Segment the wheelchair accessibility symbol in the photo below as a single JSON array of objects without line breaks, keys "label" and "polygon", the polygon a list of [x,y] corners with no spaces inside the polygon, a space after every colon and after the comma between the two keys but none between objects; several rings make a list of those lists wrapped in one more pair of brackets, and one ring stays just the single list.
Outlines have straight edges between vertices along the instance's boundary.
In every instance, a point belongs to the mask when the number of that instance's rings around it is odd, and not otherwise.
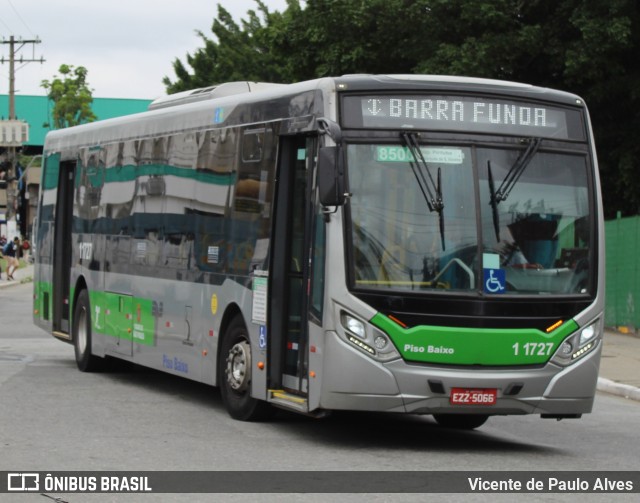
[{"label": "wheelchair accessibility symbol", "polygon": [[496,294],[500,294],[506,292],[506,272],[501,269],[484,269],[484,289],[485,293]]},{"label": "wheelchair accessibility symbol", "polygon": [[267,338],[266,326],[262,325],[259,328],[259,345],[260,349],[265,349],[267,346]]}]

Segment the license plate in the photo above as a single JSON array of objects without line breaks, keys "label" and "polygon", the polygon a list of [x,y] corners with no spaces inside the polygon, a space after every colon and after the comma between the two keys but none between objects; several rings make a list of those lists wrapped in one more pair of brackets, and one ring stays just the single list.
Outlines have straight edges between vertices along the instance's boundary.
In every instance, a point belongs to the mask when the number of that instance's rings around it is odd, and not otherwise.
[{"label": "license plate", "polygon": [[450,403],[454,405],[477,405],[490,406],[495,404],[497,400],[497,389],[476,389],[452,388],[450,398]]}]

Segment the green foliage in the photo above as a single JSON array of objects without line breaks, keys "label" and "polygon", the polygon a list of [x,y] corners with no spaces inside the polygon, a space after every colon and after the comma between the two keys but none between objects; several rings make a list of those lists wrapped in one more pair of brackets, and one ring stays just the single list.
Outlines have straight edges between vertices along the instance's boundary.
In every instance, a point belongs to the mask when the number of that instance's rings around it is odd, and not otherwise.
[{"label": "green foliage", "polygon": [[186,65],[178,59],[173,62],[177,80],[163,79],[169,93],[236,80],[292,82],[332,75],[355,73],[415,73],[461,75],[512,80],[570,91],[582,96],[589,106],[597,142],[606,214],[611,218],[618,210],[627,215],[640,213],[640,178],[637,174],[640,156],[640,144],[635,137],[640,128],[640,14],[637,0],[288,0],[284,12],[269,12],[263,0],[256,0],[257,12],[252,9],[238,25],[220,5],[212,26],[213,38],[199,32],[204,46],[186,57]]},{"label": "green foliage", "polygon": [[287,56],[291,80],[300,80],[326,76],[353,73],[407,73],[412,71],[421,54],[430,49],[433,43],[424,35],[428,25],[427,6],[428,2],[411,0],[307,0],[303,10],[298,2],[289,2],[288,11],[295,10],[288,18],[290,22],[285,36],[278,39],[273,48],[276,52]]},{"label": "green foliage", "polygon": [[74,69],[74,66],[64,64],[59,67],[59,71],[62,77],[54,76],[53,81],[43,80],[40,85],[47,91],[48,98],[55,103],[52,112],[52,123],[44,126],[60,129],[94,121],[96,117],[91,109],[92,97],[92,92],[86,81],[88,70],[84,67],[80,66]]},{"label": "green foliage", "polygon": [[218,4],[218,14],[212,25],[212,31],[216,40],[208,39],[203,32],[197,32],[204,45],[192,55],[187,54],[186,62],[194,71],[189,73],[183,62],[176,58],[173,64],[177,79],[174,83],[167,76],[163,80],[169,93],[210,86],[217,83],[245,80],[254,81],[285,82],[287,78],[283,73],[286,59],[271,51],[275,38],[279,36],[284,22],[284,14],[276,12],[272,14],[261,0],[257,0],[258,12],[251,9],[248,13],[248,20],[242,20],[241,26],[237,24],[227,10]]}]

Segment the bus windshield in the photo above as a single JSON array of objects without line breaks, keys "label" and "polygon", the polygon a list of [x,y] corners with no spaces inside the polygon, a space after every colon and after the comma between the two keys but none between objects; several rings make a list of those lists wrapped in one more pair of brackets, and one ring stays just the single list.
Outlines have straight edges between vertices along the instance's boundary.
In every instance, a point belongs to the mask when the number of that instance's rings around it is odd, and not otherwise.
[{"label": "bus windshield", "polygon": [[[538,139],[514,148],[503,148],[421,144],[418,163],[408,144],[349,144],[347,150],[350,202],[351,261],[353,286],[359,289],[475,292],[484,295],[514,294],[535,295],[549,294],[571,295],[588,293],[592,268],[589,263],[593,237],[592,230],[586,154],[546,152]],[[438,176],[437,186],[444,207],[435,212],[420,180],[420,168]]]}]

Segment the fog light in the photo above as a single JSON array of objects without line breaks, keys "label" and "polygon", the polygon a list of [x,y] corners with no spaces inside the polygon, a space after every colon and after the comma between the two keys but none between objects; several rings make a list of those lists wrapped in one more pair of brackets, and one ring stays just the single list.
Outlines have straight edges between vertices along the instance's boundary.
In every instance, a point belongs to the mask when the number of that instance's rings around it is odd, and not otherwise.
[{"label": "fog light", "polygon": [[561,345],[560,352],[561,350],[562,355],[567,356],[571,354],[573,350],[573,348],[570,342],[566,341]]},{"label": "fog light", "polygon": [[375,347],[379,350],[380,350],[384,349],[387,345],[388,344],[388,340],[384,337],[379,335],[375,338],[374,343]]}]

